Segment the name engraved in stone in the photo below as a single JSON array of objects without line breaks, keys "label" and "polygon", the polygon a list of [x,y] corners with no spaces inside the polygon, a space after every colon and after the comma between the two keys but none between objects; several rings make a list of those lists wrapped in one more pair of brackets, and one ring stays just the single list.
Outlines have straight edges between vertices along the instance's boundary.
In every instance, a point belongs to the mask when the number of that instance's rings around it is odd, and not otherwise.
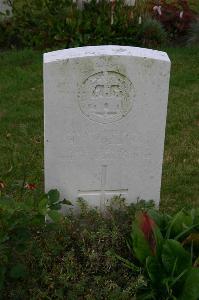
[{"label": "name engraved in stone", "polygon": [[114,71],[106,71],[102,72],[96,73],[88,77],[83,83],[79,91],[78,98],[80,109],[83,114],[90,119],[96,122],[103,123],[110,123],[121,119],[126,116],[131,109],[133,104],[134,92],[134,88],[130,80],[124,75]]}]

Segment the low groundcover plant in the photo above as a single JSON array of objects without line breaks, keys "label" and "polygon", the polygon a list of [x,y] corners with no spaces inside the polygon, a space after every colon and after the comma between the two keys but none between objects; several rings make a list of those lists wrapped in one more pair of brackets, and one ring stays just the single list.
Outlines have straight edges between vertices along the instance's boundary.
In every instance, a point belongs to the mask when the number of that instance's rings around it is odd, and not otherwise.
[{"label": "low groundcover plant", "polygon": [[[69,209],[68,215],[62,216],[59,211],[62,204],[72,208],[70,201],[66,200],[60,201],[60,193],[56,190],[52,190],[38,199],[38,195],[33,198],[34,190],[28,189],[27,198],[22,201],[7,196],[4,191],[4,183],[0,197],[0,299],[122,299],[147,299],[164,300],[168,299],[191,300],[197,300],[199,293],[199,251],[199,209],[193,209],[189,213],[182,210],[173,216],[162,214],[154,209],[153,202],[138,201],[138,203],[127,206],[121,197],[114,198],[105,213],[89,207],[83,199],[79,199],[77,203],[79,210],[78,214]],[[125,246],[127,240],[129,248]]]},{"label": "low groundcover plant", "polygon": [[[90,209],[83,199],[78,199],[79,214],[74,213],[70,208],[67,216],[62,216],[59,211],[62,204],[72,207],[70,202],[66,200],[60,201],[60,196],[58,190],[52,190],[39,198],[36,190],[24,188],[25,197],[21,200],[7,195],[6,189],[2,190],[0,197],[0,299],[108,299],[129,299],[136,294],[137,287],[143,280],[143,276],[134,276],[115,256],[115,252],[128,258],[128,250],[125,246],[125,239],[129,233],[132,216],[137,206],[127,207],[120,197],[114,200],[115,208],[109,207],[105,216],[98,209]],[[150,205],[143,202],[138,204],[137,207],[146,207]]]},{"label": "low groundcover plant", "polygon": [[128,245],[133,255],[133,262],[128,262],[119,257],[123,262],[135,272],[139,272],[139,267],[142,269],[147,282],[147,285],[141,287],[137,294],[137,299],[143,299],[165,300],[169,299],[190,300],[195,300],[199,299],[199,215],[199,209],[192,209],[188,214],[182,210],[172,217],[168,215],[160,213],[154,210],[150,210],[147,212],[138,212],[133,222],[131,236],[128,241]]}]

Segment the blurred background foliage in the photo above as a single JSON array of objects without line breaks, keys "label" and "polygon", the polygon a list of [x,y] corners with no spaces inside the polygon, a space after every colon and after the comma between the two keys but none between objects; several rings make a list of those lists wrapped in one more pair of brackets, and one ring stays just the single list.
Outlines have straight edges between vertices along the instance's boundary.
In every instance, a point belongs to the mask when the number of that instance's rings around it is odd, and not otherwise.
[{"label": "blurred background foliage", "polygon": [[178,0],[149,0],[151,1],[142,0],[136,1],[135,6],[128,6],[121,0],[113,2],[108,2],[104,0],[99,1],[93,0],[89,3],[85,3],[83,9],[79,9],[76,3],[71,0],[15,0],[12,5],[13,7],[13,15],[8,18],[1,16],[0,27],[0,48],[20,48],[27,47],[39,49],[65,48],[89,45],[110,44],[114,44],[140,46],[156,48],[166,44],[179,44],[183,45],[188,42],[190,45],[193,40],[196,45],[198,38],[190,38],[190,35],[199,35],[197,26],[198,18],[199,5],[196,1]]}]

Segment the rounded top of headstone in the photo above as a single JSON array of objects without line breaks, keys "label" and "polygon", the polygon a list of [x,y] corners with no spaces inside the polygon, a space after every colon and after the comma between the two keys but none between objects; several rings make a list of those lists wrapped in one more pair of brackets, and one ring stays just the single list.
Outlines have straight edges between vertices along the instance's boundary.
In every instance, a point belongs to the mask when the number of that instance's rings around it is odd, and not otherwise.
[{"label": "rounded top of headstone", "polygon": [[170,60],[167,54],[167,53],[160,51],[149,49],[136,47],[126,46],[109,45],[105,45],[103,46],[91,46],[72,48],[44,53],[44,63],[56,62],[57,61],[69,59],[85,57],[106,56],[131,56],[151,59],[170,62]]}]

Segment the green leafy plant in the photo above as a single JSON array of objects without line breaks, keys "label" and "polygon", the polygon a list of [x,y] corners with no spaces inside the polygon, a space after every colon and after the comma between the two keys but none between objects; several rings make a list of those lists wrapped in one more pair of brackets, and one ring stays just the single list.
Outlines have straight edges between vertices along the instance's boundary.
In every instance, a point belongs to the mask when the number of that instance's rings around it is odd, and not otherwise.
[{"label": "green leafy plant", "polygon": [[[15,0],[13,4],[13,16],[8,20],[0,22],[0,47],[4,47],[8,48],[13,47],[31,47],[39,49],[54,48],[64,47],[64,48],[88,45],[113,44],[141,46],[161,45],[164,33],[160,25],[155,20],[150,22],[146,19],[148,8],[146,0],[138,1],[134,7],[128,6],[122,0],[111,2],[104,0],[98,1],[94,0],[84,4],[84,9],[80,10],[72,0],[50,0],[34,1],[36,0],[25,1]],[[143,21],[143,26],[140,26],[139,20]]]},{"label": "green leafy plant", "polygon": [[[0,289],[4,285],[5,277],[9,275],[11,278],[16,279],[24,278],[27,273],[26,265],[24,263],[22,259],[23,255],[29,247],[33,247],[31,237],[33,233],[46,227],[46,217],[54,222],[60,223],[63,218],[58,210],[60,209],[62,204],[70,205],[71,203],[65,200],[61,201],[59,199],[59,192],[56,190],[51,190],[40,199],[36,201],[33,197],[25,202],[17,201],[9,197],[0,194],[0,270]],[[19,257],[19,261],[15,261],[15,256]]]},{"label": "green leafy plant", "polygon": [[[79,210],[78,214],[69,209],[67,216],[59,218],[57,223],[57,214],[53,222],[45,222],[45,215],[55,217],[49,213],[55,211],[63,204],[71,204],[67,200],[59,201],[59,193],[55,189],[40,198],[32,200],[27,199],[25,207],[20,203],[4,207],[5,196],[2,197],[0,213],[1,217],[0,225],[2,237],[0,254],[1,258],[0,278],[1,282],[1,295],[3,299],[79,299],[83,297],[87,299],[132,299],[136,292],[138,286],[143,285],[143,276],[133,274],[116,259],[114,253],[116,248],[119,254],[128,258],[128,249],[125,249],[125,239],[130,229],[132,215],[140,208],[152,208],[153,204],[142,201],[129,207],[121,197],[114,197],[105,215],[98,210],[90,208],[83,199],[79,199],[77,203]],[[29,190],[29,196],[36,191]],[[2,189],[6,185],[1,182]],[[29,189],[34,186],[29,184]]]},{"label": "green leafy plant", "polygon": [[175,38],[175,39],[182,35],[184,35],[190,27],[192,21],[196,20],[196,12],[193,11],[190,7],[190,1],[186,0],[180,0],[176,1],[172,0],[163,0],[159,1],[155,0],[156,1],[152,0],[153,1],[150,1],[151,8],[150,9],[150,13],[153,17],[154,18],[159,21],[170,35],[170,37]]},{"label": "green leafy plant", "polygon": [[168,215],[159,213],[153,209],[146,212],[138,212],[132,226],[131,237],[128,242],[129,248],[134,256],[134,261],[129,263],[125,262],[126,266],[131,268],[134,272],[138,272],[138,267],[142,267],[147,280],[147,286],[141,288],[137,295],[138,299],[152,299],[156,300],[163,299],[175,299],[184,300],[186,299],[199,300],[199,270],[198,265],[199,243],[199,209],[194,209],[187,213],[182,210],[172,217]]},{"label": "green leafy plant", "polygon": [[167,33],[166,31],[161,24],[161,23],[156,20],[149,17],[146,17],[140,25],[138,32],[138,35],[142,41],[143,46],[148,47],[152,47],[154,48],[159,46],[157,45],[164,45],[166,44],[168,40],[167,37]]}]

